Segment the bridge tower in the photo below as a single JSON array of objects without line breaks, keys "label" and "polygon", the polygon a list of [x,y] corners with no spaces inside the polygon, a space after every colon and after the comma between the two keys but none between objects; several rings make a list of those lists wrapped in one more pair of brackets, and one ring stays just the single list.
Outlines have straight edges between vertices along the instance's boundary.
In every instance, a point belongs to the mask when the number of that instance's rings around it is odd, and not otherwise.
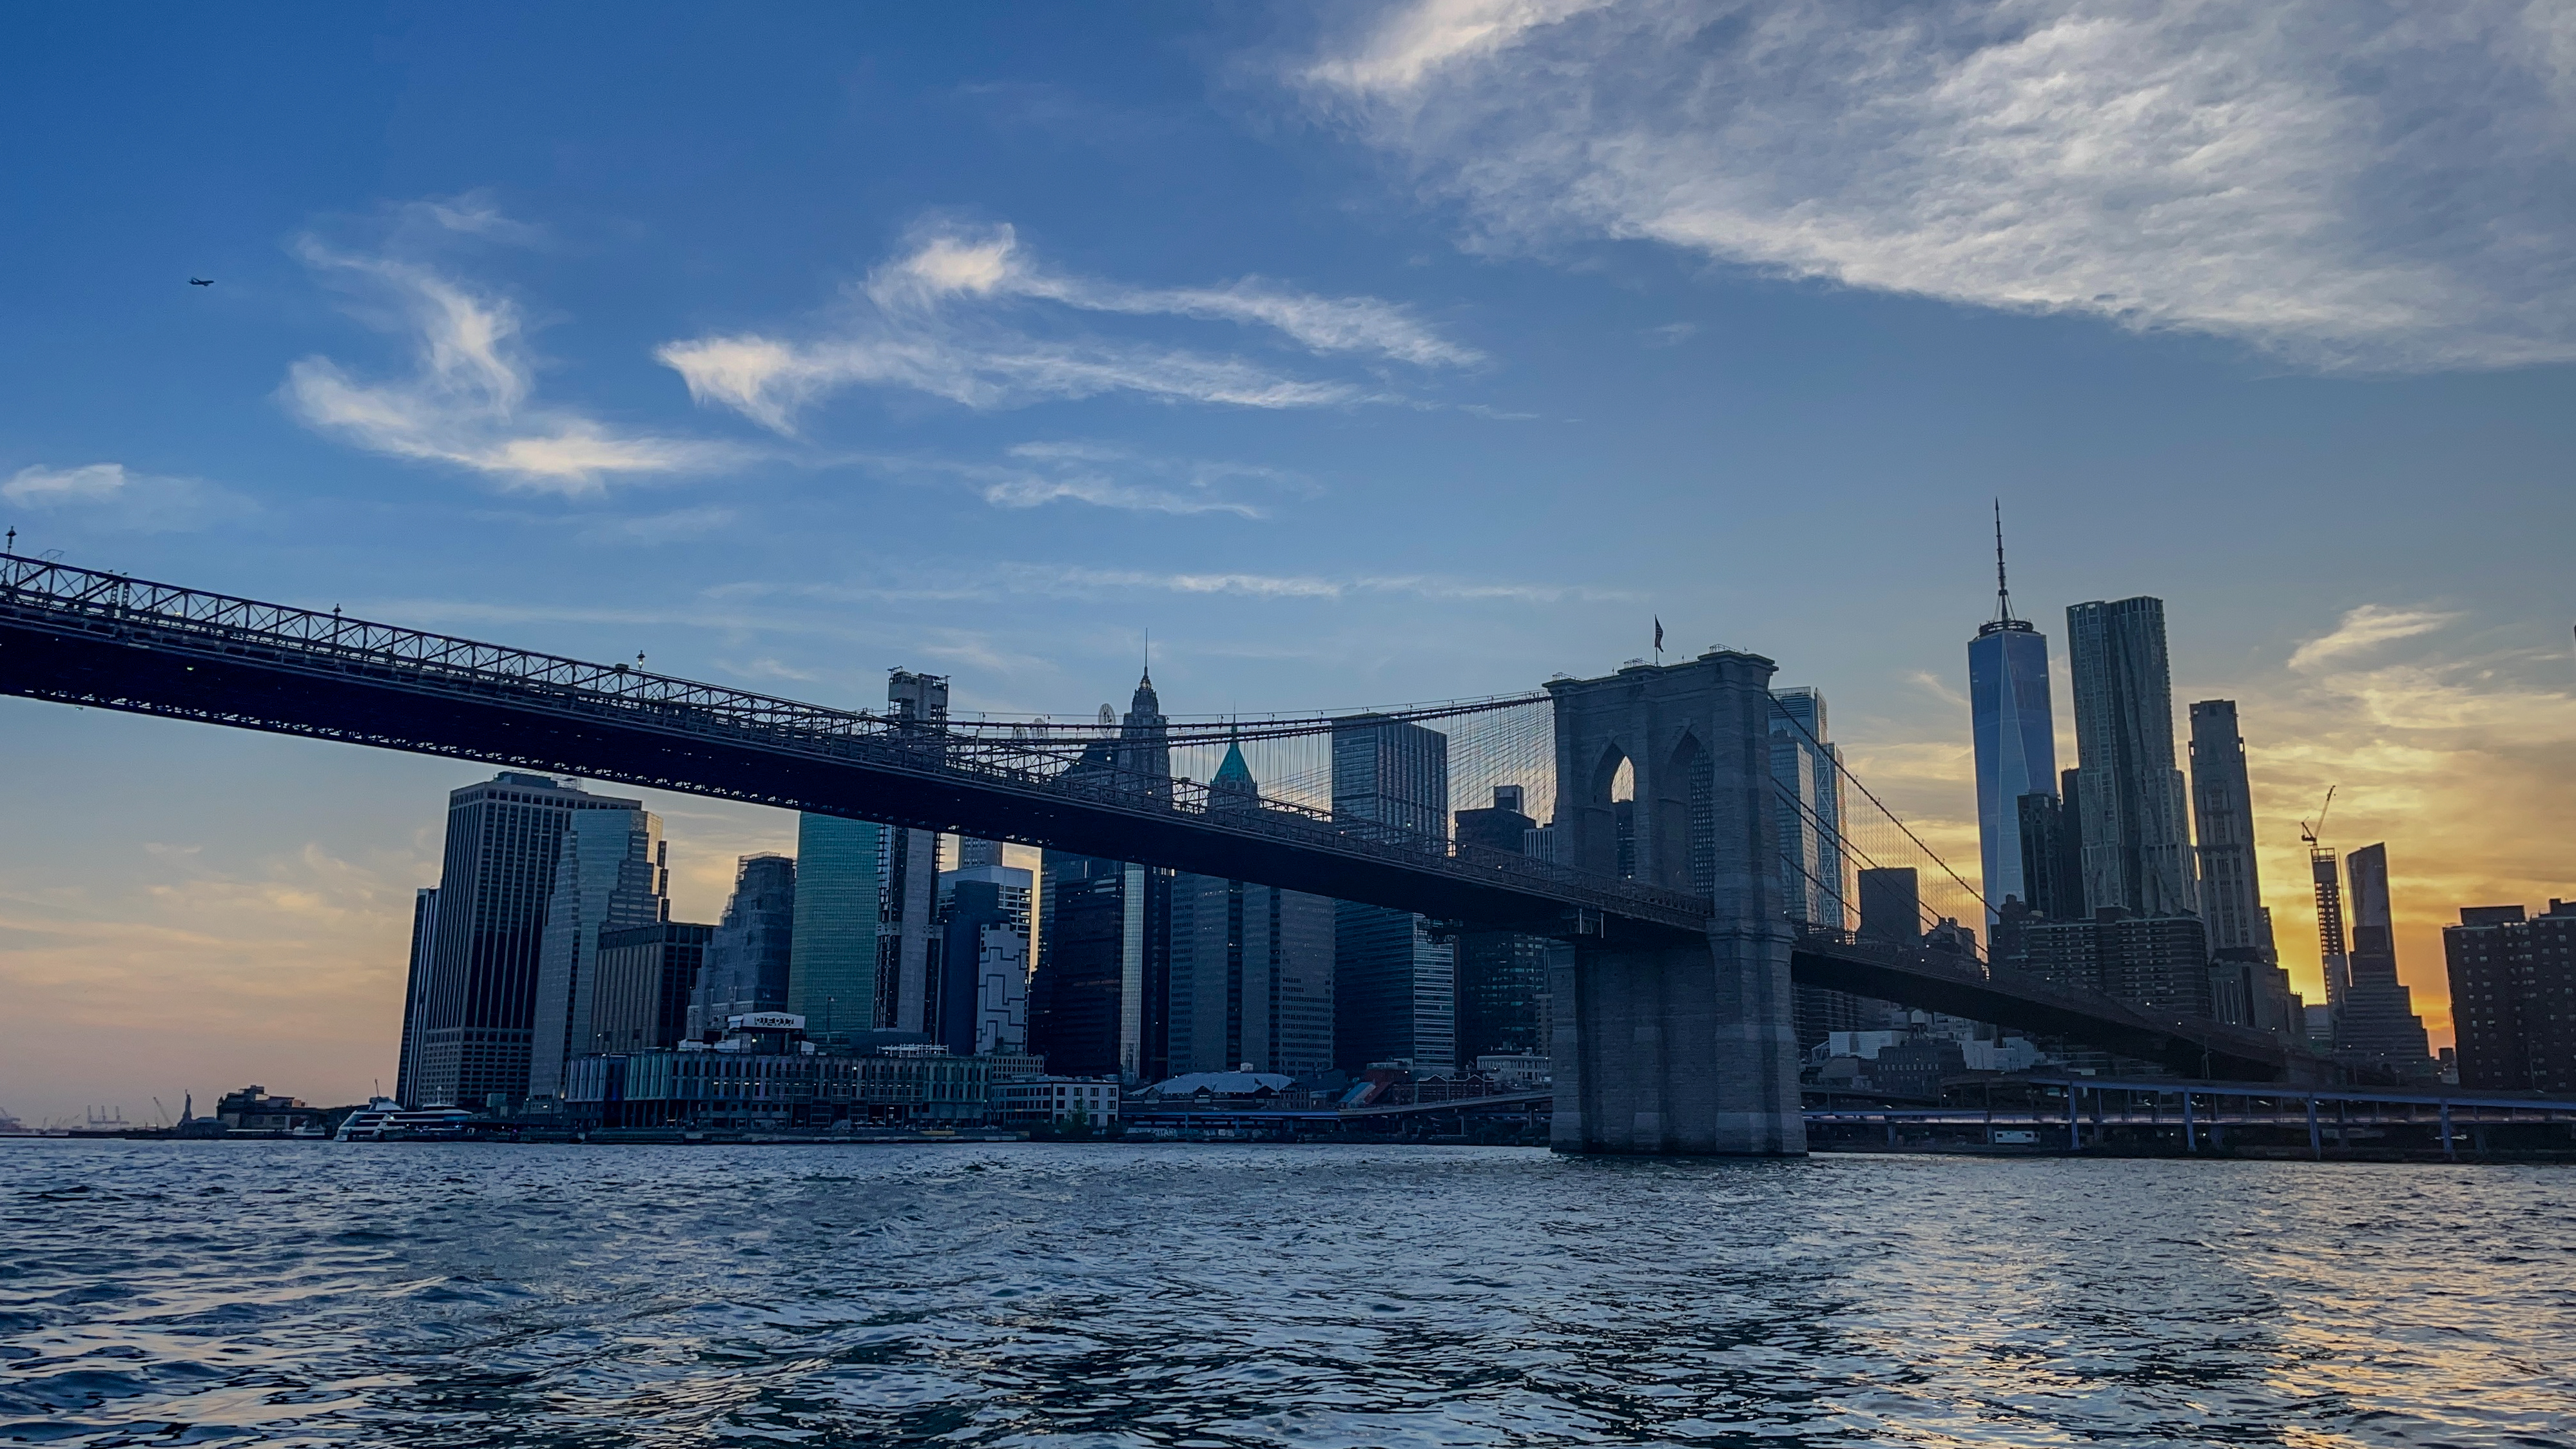
[{"label": "bridge tower", "polygon": [[[1769,743],[1771,659],[1738,651],[1716,650],[1671,666],[1633,664],[1606,678],[1552,681],[1557,756],[1559,859],[1586,872],[1620,875],[1623,854],[1639,882],[1693,892],[1715,903],[1704,940],[1652,939],[1615,920],[1604,935],[1583,935],[1552,983],[1557,1024],[1552,1146],[1564,1152],[1797,1155],[1806,1151],[1792,1010],[1791,931],[1784,915]],[[1612,795],[1623,762],[1631,772],[1634,803],[1622,812]]]}]

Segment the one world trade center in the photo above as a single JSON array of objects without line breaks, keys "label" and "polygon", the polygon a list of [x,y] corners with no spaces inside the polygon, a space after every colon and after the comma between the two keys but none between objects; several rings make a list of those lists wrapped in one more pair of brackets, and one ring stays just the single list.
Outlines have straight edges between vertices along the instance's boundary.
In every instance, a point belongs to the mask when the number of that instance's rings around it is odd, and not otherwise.
[{"label": "one world trade center", "polygon": [[1984,895],[1991,914],[2009,896],[2032,900],[2024,875],[2019,798],[2034,793],[2056,796],[2057,783],[2046,637],[2014,614],[2006,581],[1999,503],[1996,516],[1998,604],[1995,618],[1981,626],[1968,648]]}]

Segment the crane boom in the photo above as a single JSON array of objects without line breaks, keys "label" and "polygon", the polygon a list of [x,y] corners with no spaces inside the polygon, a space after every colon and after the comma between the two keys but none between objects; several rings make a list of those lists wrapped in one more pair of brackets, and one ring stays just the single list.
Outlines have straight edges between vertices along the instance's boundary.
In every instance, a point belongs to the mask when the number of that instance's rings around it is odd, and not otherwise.
[{"label": "crane boom", "polygon": [[2339,786],[2330,785],[2318,815],[2313,824],[2302,820],[2302,838],[2313,850],[2319,846],[2334,795]]}]

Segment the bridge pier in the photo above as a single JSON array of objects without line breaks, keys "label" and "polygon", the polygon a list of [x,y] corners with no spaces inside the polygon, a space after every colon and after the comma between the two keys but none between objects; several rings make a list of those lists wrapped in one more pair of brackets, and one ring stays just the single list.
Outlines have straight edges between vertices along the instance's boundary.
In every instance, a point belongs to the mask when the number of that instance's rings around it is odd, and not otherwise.
[{"label": "bridge pier", "polygon": [[[1580,937],[1552,981],[1557,1021],[1552,1147],[1563,1152],[1781,1156],[1805,1153],[1790,975],[1791,935],[1783,914],[1769,740],[1772,660],[1721,649],[1674,666],[1633,665],[1606,679],[1555,682],[1559,848],[1566,865],[1695,892],[1712,900],[1714,911],[1704,937],[1632,937],[1619,922],[1609,937]],[[1623,776],[1632,786],[1626,799],[1614,798]]]},{"label": "bridge pier", "polygon": [[1708,942],[1626,948],[1582,943],[1570,963],[1558,965],[1553,987],[1559,1015],[1551,1146],[1563,1152],[1778,1156],[1805,1153],[1785,934],[1712,932]]}]

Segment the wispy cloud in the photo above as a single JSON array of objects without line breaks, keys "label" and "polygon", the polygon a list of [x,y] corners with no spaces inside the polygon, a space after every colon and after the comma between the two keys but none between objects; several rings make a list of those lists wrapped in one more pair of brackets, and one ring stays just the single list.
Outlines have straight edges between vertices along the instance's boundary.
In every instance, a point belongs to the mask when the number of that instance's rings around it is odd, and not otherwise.
[{"label": "wispy cloud", "polygon": [[2311,671],[2384,643],[2433,632],[2461,617],[2457,614],[2423,609],[2396,609],[2366,604],[2344,613],[2335,630],[2301,645],[2287,660],[2292,670]]},{"label": "wispy cloud", "polygon": [[1913,670],[1906,675],[1907,680],[1917,688],[1957,710],[1964,712],[1970,708],[1969,701],[1939,677],[1925,670]]},{"label": "wispy cloud", "polygon": [[1475,581],[1420,575],[1334,577],[1310,575],[1274,575],[1251,572],[1171,572],[1104,569],[1034,564],[1007,564],[996,570],[997,579],[1012,592],[1043,594],[1092,594],[1124,590],[1147,590],[1189,595],[1226,595],[1265,599],[1340,599],[1376,595],[1400,595],[1444,601],[1496,601],[1541,604],[1568,602],[1633,602],[1639,597],[1631,592],[1579,585]]},{"label": "wispy cloud", "polygon": [[766,682],[797,682],[808,683],[820,680],[823,676],[820,672],[792,667],[773,657],[764,656],[739,664],[719,659],[714,662],[718,668],[737,677]]},{"label": "wispy cloud", "polygon": [[1249,571],[1168,571],[1097,568],[1033,562],[1003,562],[979,567],[979,585],[960,588],[946,570],[935,575],[942,581],[909,588],[900,580],[860,585],[745,580],[709,587],[702,596],[711,600],[798,599],[837,603],[921,603],[990,602],[1015,597],[1088,597],[1137,592],[1258,599],[1335,601],[1355,598],[1401,596],[1437,601],[1533,604],[1636,602],[1641,596],[1629,591],[1578,584],[1468,580],[1431,575],[1372,575],[1346,576],[1271,574]]},{"label": "wispy cloud", "polygon": [[732,508],[702,506],[637,517],[594,518],[570,520],[579,523],[578,538],[594,544],[652,546],[701,538],[731,525],[737,516]]},{"label": "wispy cloud", "polygon": [[1227,514],[1249,519],[1268,518],[1276,499],[1316,492],[1309,479],[1287,470],[1221,460],[1160,456],[1106,443],[1074,440],[1026,442],[1008,447],[999,458],[987,461],[926,455],[858,455],[837,460],[894,478],[951,480],[999,509],[1031,509],[1063,501],[1137,512],[1176,514]]},{"label": "wispy cloud", "polygon": [[668,342],[655,355],[680,373],[699,403],[728,407],[775,431],[792,433],[798,413],[825,395],[850,386],[907,389],[982,410],[1124,392],[1160,401],[1275,409],[1310,408],[1382,400],[1389,394],[1374,381],[1300,377],[1248,358],[1108,336],[1041,336],[1009,320],[1013,307],[1039,303],[1079,312],[1220,322],[1264,330],[1311,357],[1355,356],[1430,368],[1472,365],[1483,355],[1439,335],[1402,306],[1372,298],[1325,298],[1254,278],[1204,287],[1146,288],[1060,273],[1035,262],[1008,225],[985,228],[931,227],[850,293],[840,325],[800,341],[759,331]]},{"label": "wispy cloud", "polygon": [[[345,252],[307,237],[296,248],[308,267],[358,290],[370,320],[410,336],[414,357],[408,377],[366,381],[325,356],[308,357],[293,364],[281,393],[290,410],[307,425],[377,453],[454,464],[493,477],[508,487],[569,495],[598,494],[609,477],[709,471],[740,460],[740,449],[717,443],[624,432],[571,409],[532,402],[534,366],[525,346],[520,310],[509,298],[474,288],[423,263],[391,255]],[[432,208],[442,227],[472,234],[496,234],[507,222],[495,212]]]},{"label": "wispy cloud", "polygon": [[2312,366],[2402,370],[2513,365],[2576,358],[2576,194],[2565,159],[2576,131],[2576,28],[2565,7],[2485,0],[2432,8],[2275,0],[2146,7],[2121,0],[1961,0],[1861,9],[1796,0],[1727,5],[1665,0],[1414,0],[1294,68],[1308,95],[1470,208],[1486,244],[1523,244],[1584,237],[1649,239],[1779,274],[2000,308],[2090,313],[2130,326],[2222,334]]},{"label": "wispy cloud", "polygon": [[245,497],[195,478],[136,473],[117,463],[96,463],[68,468],[26,467],[0,485],[0,499],[22,507],[61,512],[109,528],[143,532],[188,532],[256,512],[256,505]]}]

